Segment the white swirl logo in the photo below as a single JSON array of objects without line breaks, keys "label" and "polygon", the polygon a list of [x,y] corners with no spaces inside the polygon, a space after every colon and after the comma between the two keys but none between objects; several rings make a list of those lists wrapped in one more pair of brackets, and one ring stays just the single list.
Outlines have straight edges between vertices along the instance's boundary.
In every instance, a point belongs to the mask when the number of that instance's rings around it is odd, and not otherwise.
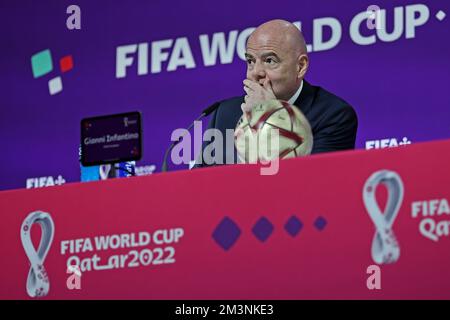
[{"label": "white swirl logo", "polygon": [[105,180],[108,179],[109,172],[111,171],[112,167],[109,163],[108,165],[100,165],[99,168],[99,173],[101,180]]},{"label": "white swirl logo", "polygon": [[[48,294],[50,285],[47,273],[43,264],[51,245],[55,231],[53,220],[49,214],[41,211],[34,211],[29,214],[22,223],[21,232],[21,241],[31,266],[28,275],[26,286],[27,292],[30,297],[42,297]],[[34,223],[40,224],[42,231],[41,239],[37,250],[36,251],[31,239],[31,228]]]},{"label": "white swirl logo", "polygon": [[[378,264],[383,264],[394,263],[399,259],[400,253],[400,248],[392,229],[393,224],[399,211],[403,198],[404,190],[403,183],[399,175],[395,172],[387,170],[382,170],[376,172],[369,177],[364,185],[363,194],[363,200],[367,211],[375,226],[376,230],[372,244],[371,252],[373,261]],[[375,197],[376,187],[381,183],[386,186],[388,193],[388,198],[385,212],[381,212]]]}]

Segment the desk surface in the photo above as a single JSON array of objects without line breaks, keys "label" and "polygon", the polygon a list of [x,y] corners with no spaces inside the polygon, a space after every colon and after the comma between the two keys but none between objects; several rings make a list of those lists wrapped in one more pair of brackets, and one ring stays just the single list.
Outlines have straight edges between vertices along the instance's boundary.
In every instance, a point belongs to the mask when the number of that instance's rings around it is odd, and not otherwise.
[{"label": "desk surface", "polygon": [[[262,176],[258,165],[235,165],[96,182],[67,184],[62,186],[30,190],[0,191],[0,253],[2,257],[0,299],[26,299],[37,294],[49,299],[140,298],[149,299],[293,299],[332,298],[337,299],[450,298],[450,250],[448,201],[450,197],[450,140],[411,145],[392,149],[343,152],[280,161],[279,174]],[[31,249],[27,243],[33,225],[31,238],[35,245],[47,237],[52,243]],[[82,277],[67,269],[67,264],[78,265]],[[51,219],[53,225],[41,231],[37,225]],[[382,278],[376,278],[377,271],[368,267],[378,265]],[[40,274],[49,281],[36,280]],[[36,210],[44,213],[31,216]],[[381,284],[381,290],[372,288]]]}]

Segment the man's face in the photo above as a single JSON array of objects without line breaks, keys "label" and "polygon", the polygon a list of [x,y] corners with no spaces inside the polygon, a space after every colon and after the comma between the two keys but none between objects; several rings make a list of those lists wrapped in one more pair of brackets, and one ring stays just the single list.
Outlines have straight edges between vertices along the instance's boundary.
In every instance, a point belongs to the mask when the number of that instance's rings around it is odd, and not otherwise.
[{"label": "man's face", "polygon": [[301,81],[298,77],[299,68],[298,63],[298,57],[295,51],[290,46],[284,35],[277,36],[269,33],[258,33],[251,36],[248,41],[246,53],[247,67],[247,79],[257,82],[262,85],[264,80],[268,79],[272,82],[272,87],[276,97],[283,100],[289,100],[295,93]]}]

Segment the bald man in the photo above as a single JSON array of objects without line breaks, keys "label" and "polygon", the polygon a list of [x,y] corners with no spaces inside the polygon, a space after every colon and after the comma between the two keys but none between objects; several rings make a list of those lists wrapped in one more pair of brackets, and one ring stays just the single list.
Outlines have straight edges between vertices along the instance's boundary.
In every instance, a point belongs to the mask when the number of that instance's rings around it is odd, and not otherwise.
[{"label": "bald man", "polygon": [[[265,23],[256,28],[247,41],[245,57],[247,62],[247,71],[243,86],[246,95],[223,101],[217,110],[212,114],[209,127],[219,129],[225,138],[226,129],[234,129],[243,112],[249,112],[257,104],[264,101],[274,99],[284,100],[298,107],[310,122],[314,139],[312,154],[342,150],[354,149],[358,122],[356,114],[352,107],[342,99],[319,87],[310,85],[304,78],[309,66],[309,61],[305,41],[300,30],[291,23],[283,20],[273,20]],[[230,163],[230,156],[224,146],[223,155],[217,156],[214,163],[203,163],[197,160],[196,167],[218,164]],[[236,163],[236,152],[232,152],[234,157],[233,163]]]}]

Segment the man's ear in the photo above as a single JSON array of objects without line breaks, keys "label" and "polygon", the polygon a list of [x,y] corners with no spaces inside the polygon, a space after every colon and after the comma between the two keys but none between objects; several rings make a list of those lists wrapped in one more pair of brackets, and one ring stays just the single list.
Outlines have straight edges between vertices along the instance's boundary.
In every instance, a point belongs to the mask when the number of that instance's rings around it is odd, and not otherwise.
[{"label": "man's ear", "polygon": [[303,79],[308,69],[309,65],[309,59],[307,54],[303,54],[299,56],[298,61],[298,76],[296,76],[300,79]]}]

